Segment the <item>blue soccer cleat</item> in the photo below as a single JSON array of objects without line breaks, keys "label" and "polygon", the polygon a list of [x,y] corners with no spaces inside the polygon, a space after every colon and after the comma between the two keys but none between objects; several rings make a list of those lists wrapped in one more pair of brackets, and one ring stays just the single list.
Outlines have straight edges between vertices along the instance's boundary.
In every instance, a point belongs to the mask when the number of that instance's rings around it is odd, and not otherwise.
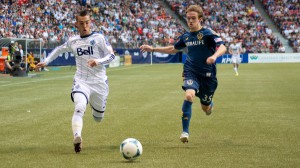
[{"label": "blue soccer cleat", "polygon": [[211,101],[210,108],[207,112],[205,112],[207,116],[211,115],[211,114],[213,110],[213,105],[214,105],[213,101]]}]

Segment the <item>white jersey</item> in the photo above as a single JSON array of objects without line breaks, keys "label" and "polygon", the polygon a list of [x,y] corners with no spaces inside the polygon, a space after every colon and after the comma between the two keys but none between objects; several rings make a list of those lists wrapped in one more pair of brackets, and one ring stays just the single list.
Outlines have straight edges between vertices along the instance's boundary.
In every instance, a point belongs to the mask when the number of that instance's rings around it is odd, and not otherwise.
[{"label": "white jersey", "polygon": [[[96,82],[100,80],[107,80],[105,64],[110,63],[115,57],[113,50],[110,44],[106,38],[101,34],[97,33],[93,33],[84,37],[80,37],[79,35],[72,37],[66,42],[62,45],[55,48],[48,56],[45,60],[45,62],[47,65],[61,54],[66,52],[70,52],[74,54],[77,68],[74,78],[76,80],[81,80],[89,82]],[[98,65],[94,67],[90,67],[88,64],[88,59],[96,59]]]},{"label": "white jersey", "polygon": [[229,46],[229,50],[232,52],[232,56],[240,56],[240,53],[242,49],[240,44],[238,43],[234,44],[232,44]]}]

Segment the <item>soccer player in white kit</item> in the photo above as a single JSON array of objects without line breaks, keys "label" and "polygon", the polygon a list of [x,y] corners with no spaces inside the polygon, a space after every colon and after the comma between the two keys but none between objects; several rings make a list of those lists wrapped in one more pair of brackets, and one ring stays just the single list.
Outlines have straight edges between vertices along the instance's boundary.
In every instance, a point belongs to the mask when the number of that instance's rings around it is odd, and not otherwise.
[{"label": "soccer player in white kit", "polygon": [[241,59],[240,55],[242,51],[242,48],[240,43],[237,43],[237,39],[234,39],[232,44],[229,47],[229,53],[232,54],[232,60],[233,66],[235,73],[236,76],[238,76],[238,72],[239,64],[241,63]]},{"label": "soccer player in white kit", "polygon": [[82,150],[82,141],[81,134],[83,126],[83,116],[86,110],[86,107],[89,102],[92,109],[92,114],[95,121],[99,122],[103,119],[106,106],[106,101],[109,91],[108,81],[107,80],[105,64],[111,62],[115,57],[112,47],[105,37],[101,34],[92,32],[90,29],[91,21],[88,11],[83,10],[76,17],[76,22],[75,24],[79,32],[79,35],[72,37],[62,45],[55,48],[47,57],[44,62],[40,62],[36,67],[43,67],[47,65],[62,53],[68,52],[72,52],[75,56],[77,69],[74,78],[71,96],[73,103],[74,101],[75,108],[72,119],[72,128],[74,139],[73,141],[76,154]]}]

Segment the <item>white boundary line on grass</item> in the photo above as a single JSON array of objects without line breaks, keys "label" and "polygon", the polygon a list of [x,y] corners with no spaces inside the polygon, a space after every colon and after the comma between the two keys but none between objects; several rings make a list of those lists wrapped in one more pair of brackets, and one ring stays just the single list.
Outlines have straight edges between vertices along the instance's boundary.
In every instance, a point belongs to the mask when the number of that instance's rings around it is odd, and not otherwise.
[{"label": "white boundary line on grass", "polygon": [[[0,85],[0,87],[10,86],[23,84],[34,83],[44,81],[59,79],[64,78],[70,77],[74,77],[74,74],[70,75],[62,76],[60,77],[46,78],[30,81],[15,83],[11,83],[4,85]],[[147,64],[146,65],[136,66],[124,67],[124,68],[122,67],[117,69],[113,68],[107,68],[107,72],[111,71],[115,71],[124,70],[138,68],[148,66],[152,66]]]}]

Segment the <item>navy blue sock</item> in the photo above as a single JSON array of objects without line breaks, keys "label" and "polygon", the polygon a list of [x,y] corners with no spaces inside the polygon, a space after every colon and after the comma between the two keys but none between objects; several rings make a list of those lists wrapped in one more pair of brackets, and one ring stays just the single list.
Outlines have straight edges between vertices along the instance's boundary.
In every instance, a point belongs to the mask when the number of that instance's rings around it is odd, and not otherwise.
[{"label": "navy blue sock", "polygon": [[192,111],[192,102],[190,102],[186,100],[184,100],[182,107],[182,122],[183,132],[185,132],[189,133],[189,125],[191,117]]}]

